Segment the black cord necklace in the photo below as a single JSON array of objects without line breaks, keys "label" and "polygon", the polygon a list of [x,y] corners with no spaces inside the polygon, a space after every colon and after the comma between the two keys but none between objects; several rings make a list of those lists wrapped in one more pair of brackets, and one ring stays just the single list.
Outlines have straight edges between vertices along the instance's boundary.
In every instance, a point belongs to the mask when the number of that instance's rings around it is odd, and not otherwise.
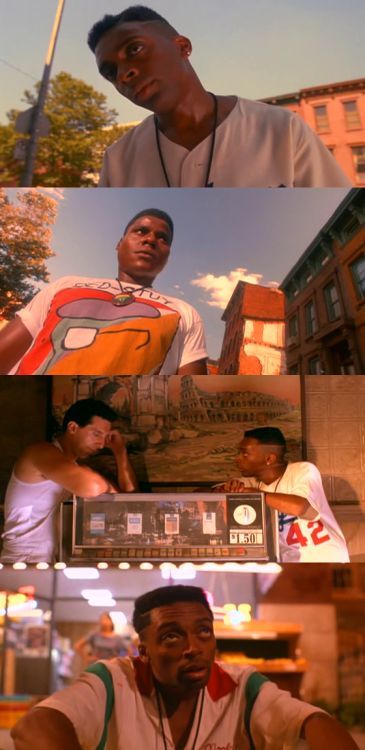
[{"label": "black cord necklace", "polygon": [[[275,486],[273,491],[274,493],[277,492],[278,487],[280,483],[283,478],[286,471],[287,465],[287,463],[282,473],[278,479]],[[262,480],[259,480],[258,484],[258,488],[260,491],[261,487],[261,484],[263,484]]]},{"label": "black cord necklace", "polygon": [[[159,690],[157,685],[155,682],[156,697],[159,717],[159,721],[160,725],[164,748],[164,750],[167,750],[167,742],[163,724],[162,708],[161,704],[161,700]],[[195,750],[197,740],[199,732],[202,719],[203,707],[204,703],[205,691],[204,687],[200,692],[201,697],[199,713],[197,727],[195,735],[193,744],[191,750]]]},{"label": "black cord necklace", "polygon": [[133,303],[137,298],[133,295],[137,292],[145,289],[149,287],[143,286],[137,287],[136,289],[128,288],[123,289],[120,279],[116,276],[116,280],[119,284],[120,289],[120,293],[114,296],[112,303],[114,306],[121,307],[129,305]]},{"label": "black cord necklace", "polygon": [[[214,109],[213,118],[214,118],[212,135],[210,149],[204,186],[205,188],[209,187],[213,187],[213,183],[209,183],[209,178],[214,154],[216,135],[218,120],[218,101],[216,95],[211,92],[208,92],[213,99]],[[157,115],[154,115],[154,119],[156,142],[161,165],[164,175],[167,187],[171,188],[171,186],[161,148],[160,138],[160,134]]]}]

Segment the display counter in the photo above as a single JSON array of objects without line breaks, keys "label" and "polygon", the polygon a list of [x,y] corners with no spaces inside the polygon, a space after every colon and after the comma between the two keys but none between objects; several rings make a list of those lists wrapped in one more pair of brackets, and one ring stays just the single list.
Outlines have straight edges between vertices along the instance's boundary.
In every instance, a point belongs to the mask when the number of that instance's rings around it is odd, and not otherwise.
[{"label": "display counter", "polygon": [[61,560],[67,563],[95,563],[102,560],[119,562],[164,561],[278,561],[278,540],[276,512],[266,506],[264,493],[232,494],[166,492],[146,494],[137,493],[104,495],[97,498],[74,497],[73,501],[63,503],[61,507],[59,548]]}]

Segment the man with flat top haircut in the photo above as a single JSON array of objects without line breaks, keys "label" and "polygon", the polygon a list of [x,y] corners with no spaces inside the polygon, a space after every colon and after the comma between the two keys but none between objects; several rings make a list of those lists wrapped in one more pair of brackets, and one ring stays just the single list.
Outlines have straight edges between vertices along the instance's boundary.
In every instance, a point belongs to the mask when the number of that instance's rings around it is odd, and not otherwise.
[{"label": "man with flat top haircut", "polygon": [[[55,559],[57,520],[60,502],[74,494],[93,498],[103,493],[132,492],[137,486],[135,475],[129,461],[123,438],[117,430],[112,429],[112,424],[117,418],[116,413],[107,405],[101,401],[93,399],[84,399],[74,403],[65,413],[61,434],[52,442],[35,443],[27,447],[16,461],[5,495],[4,514],[5,519],[1,563],[25,562],[30,563],[44,562],[53,563]],[[109,448],[114,455],[117,469],[117,485],[113,484],[98,473],[85,466],[78,465],[77,461],[93,455],[105,447]]]},{"label": "man with flat top haircut", "polygon": [[239,452],[236,462],[241,472],[241,477],[216,486],[214,492],[252,492],[253,487],[264,492],[267,505],[278,510],[280,558],[282,562],[349,562],[349,555],[344,537],[325,496],[320,473],[314,464],[307,462],[289,462],[285,461],[286,443],[284,435],[278,428],[268,426],[245,431],[243,439],[239,445]]},{"label": "man with flat top haircut", "polygon": [[173,237],[173,223],[169,215],[158,209],[144,209],[130,220],[117,246],[118,274],[115,279],[68,276],[44,287],[26,307],[17,313],[17,317],[0,332],[0,372],[4,374],[130,375],[149,374],[206,374],[207,355],[203,325],[197,311],[185,301],[164,294],[153,287],[154,280],[167,264]]},{"label": "man with flat top haircut", "polygon": [[[139,637],[139,658],[118,658],[96,664],[70,687],[46,699],[16,724],[12,732],[16,750],[90,750],[136,750],[145,749],[206,750],[295,750],[300,736],[306,739],[308,750],[321,750],[328,745],[333,750],[356,750],[356,745],[346,730],[334,719],[314,706],[294,698],[248,666],[230,665],[214,661],[216,646],[213,628],[213,615],[203,590],[197,587],[176,585],[160,588],[142,595],[136,600],[133,623]],[[106,711],[106,695],[110,703]]]},{"label": "man with flat top haircut", "polygon": [[350,186],[350,182],[326,147],[301,118],[289,110],[231,95],[221,96],[205,90],[190,62],[192,44],[188,38],[180,34],[158,12],[137,4],[116,15],[107,15],[92,27],[88,37],[89,48],[94,52],[99,71],[121,94],[135,104],[154,113],[107,149],[99,184],[103,187],[332,187]]}]

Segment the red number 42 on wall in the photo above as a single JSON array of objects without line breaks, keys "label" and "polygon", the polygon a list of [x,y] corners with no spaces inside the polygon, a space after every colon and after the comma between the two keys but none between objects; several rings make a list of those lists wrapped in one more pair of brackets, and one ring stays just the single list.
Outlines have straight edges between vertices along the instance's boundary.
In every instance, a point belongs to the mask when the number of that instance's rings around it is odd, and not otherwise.
[{"label": "red number 42 on wall", "polygon": [[[318,545],[330,540],[330,536],[324,528],[322,521],[318,520],[309,522],[308,521],[307,528],[312,530],[309,535],[314,545]],[[289,529],[286,539],[287,544],[290,545],[298,544],[302,547],[308,546],[309,540],[303,533],[298,522],[294,522]]]}]

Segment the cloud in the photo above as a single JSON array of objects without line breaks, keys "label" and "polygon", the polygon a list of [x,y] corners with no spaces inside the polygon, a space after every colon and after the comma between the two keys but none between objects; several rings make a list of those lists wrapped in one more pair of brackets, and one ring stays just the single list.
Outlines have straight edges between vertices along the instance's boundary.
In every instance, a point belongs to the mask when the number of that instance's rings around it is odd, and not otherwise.
[{"label": "cloud", "polygon": [[63,188],[45,187],[41,187],[43,188],[39,188],[40,192],[45,193],[47,196],[56,200],[65,200],[65,189]]},{"label": "cloud", "polygon": [[[253,273],[249,273],[247,268],[237,268],[230,271],[227,275],[215,276],[212,274],[205,274],[207,275],[198,274],[197,278],[191,280],[190,283],[194,286],[199,287],[207,293],[208,299],[203,300],[208,305],[225,309],[237,284],[240,280],[253,284],[257,284],[261,283],[263,278],[262,274]],[[273,287],[278,286],[278,282],[271,282],[267,285]]]},{"label": "cloud", "polygon": [[268,282],[267,286],[273,288],[279,288],[280,284],[279,282],[275,281],[272,281]]}]

